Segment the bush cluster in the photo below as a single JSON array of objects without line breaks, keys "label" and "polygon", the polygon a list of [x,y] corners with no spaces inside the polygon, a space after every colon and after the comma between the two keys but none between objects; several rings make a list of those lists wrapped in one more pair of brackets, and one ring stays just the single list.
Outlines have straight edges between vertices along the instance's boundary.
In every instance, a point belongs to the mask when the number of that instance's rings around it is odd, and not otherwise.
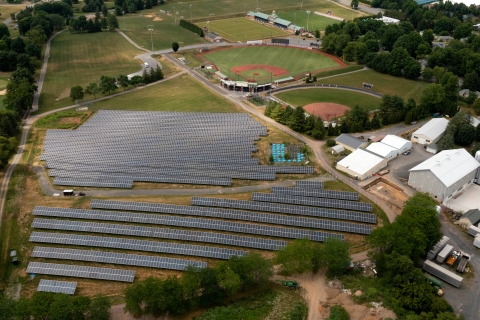
[{"label": "bush cluster", "polygon": [[181,21],[180,19],[180,26],[187,29],[188,30],[197,34],[201,37],[204,37],[204,34],[203,29],[192,23],[182,19]]}]

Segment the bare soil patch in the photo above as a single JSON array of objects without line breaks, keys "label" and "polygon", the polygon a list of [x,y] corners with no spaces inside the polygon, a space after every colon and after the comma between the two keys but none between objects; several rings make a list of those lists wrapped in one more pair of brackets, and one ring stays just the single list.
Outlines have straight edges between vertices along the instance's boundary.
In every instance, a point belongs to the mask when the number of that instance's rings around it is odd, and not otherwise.
[{"label": "bare soil patch", "polygon": [[289,73],[288,71],[282,68],[274,66],[269,65],[257,64],[250,64],[248,65],[238,66],[231,69],[233,72],[238,73],[244,72],[250,70],[259,69],[263,69],[273,74],[273,76],[277,76],[284,75]]},{"label": "bare soil patch", "polygon": [[60,95],[56,100],[60,100],[66,98],[68,98],[70,95],[70,88],[66,88]]},{"label": "bare soil patch", "polygon": [[162,21],[163,19],[157,16],[158,17],[153,18],[153,21]]},{"label": "bare soil patch", "polygon": [[82,120],[81,117],[67,117],[60,119],[58,122],[59,125],[66,124],[79,124],[81,121]]},{"label": "bare soil patch", "polygon": [[6,89],[0,91],[0,97],[2,95],[6,95]]},{"label": "bare soil patch", "polygon": [[320,117],[324,120],[330,120],[344,115],[347,110],[350,110],[350,108],[341,104],[320,102],[322,103],[314,103],[304,106],[304,110],[309,113],[318,117]]}]

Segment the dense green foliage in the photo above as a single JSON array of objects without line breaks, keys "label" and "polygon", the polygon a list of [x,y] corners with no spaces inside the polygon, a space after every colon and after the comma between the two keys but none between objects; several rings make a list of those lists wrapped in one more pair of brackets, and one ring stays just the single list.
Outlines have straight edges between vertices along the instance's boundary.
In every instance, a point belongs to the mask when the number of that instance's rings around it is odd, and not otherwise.
[{"label": "dense green foliage", "polygon": [[337,305],[330,307],[330,316],[326,319],[329,320],[350,320],[350,317],[348,313],[342,306]]},{"label": "dense green foliage", "polygon": [[470,113],[466,113],[460,110],[453,118],[451,118],[448,125],[444,136],[439,140],[437,144],[439,151],[443,150],[454,149],[456,144],[463,146],[469,146],[472,142],[476,140],[477,136],[477,132],[476,128],[472,124],[472,116]]},{"label": "dense green foliage", "polygon": [[136,316],[149,315],[159,316],[169,314],[180,314],[191,309],[208,307],[222,303],[225,299],[241,290],[245,290],[254,287],[262,287],[266,285],[273,274],[271,262],[256,254],[250,254],[242,257],[233,257],[227,261],[217,263],[214,268],[200,268],[190,267],[185,270],[181,279],[171,276],[164,280],[151,278],[136,283],[128,287],[125,292],[125,299],[126,305],[125,310]]},{"label": "dense green foliage", "polygon": [[22,297],[16,301],[5,299],[0,300],[0,319],[10,320],[33,319],[70,320],[70,319],[81,320],[109,320],[111,303],[108,297],[99,295],[92,299],[84,296],[71,296],[59,293],[55,294],[46,292],[35,292],[31,298]]},{"label": "dense green foliage", "polygon": [[185,20],[181,19],[180,22],[180,26],[187,29],[188,30],[197,34],[201,37],[204,37],[204,33],[202,28],[198,27],[197,25]]}]

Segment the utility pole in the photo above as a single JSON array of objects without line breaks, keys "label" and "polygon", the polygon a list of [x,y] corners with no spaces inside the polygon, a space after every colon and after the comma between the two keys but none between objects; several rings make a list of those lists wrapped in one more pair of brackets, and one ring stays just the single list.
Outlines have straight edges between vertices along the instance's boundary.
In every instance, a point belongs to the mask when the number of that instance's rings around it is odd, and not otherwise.
[{"label": "utility pole", "polygon": [[154,51],[153,42],[153,25],[148,25],[147,28],[149,32],[150,30],[151,36],[152,52]]},{"label": "utility pole", "polygon": [[191,24],[192,22],[192,4],[190,4],[190,8],[191,18]]},{"label": "utility pole", "polygon": [[123,17],[124,26],[124,30],[126,30],[125,23],[125,18],[124,17],[125,11],[122,11]]},{"label": "utility pole", "polygon": [[234,43],[236,43],[236,22],[238,21],[234,20]]},{"label": "utility pole", "polygon": [[174,12],[174,17],[175,21],[174,19],[174,25],[176,25],[176,13],[175,6],[173,6]]},{"label": "utility pole", "polygon": [[307,12],[307,33],[309,30],[308,24],[309,18],[309,14],[312,12],[309,10],[305,11]]}]

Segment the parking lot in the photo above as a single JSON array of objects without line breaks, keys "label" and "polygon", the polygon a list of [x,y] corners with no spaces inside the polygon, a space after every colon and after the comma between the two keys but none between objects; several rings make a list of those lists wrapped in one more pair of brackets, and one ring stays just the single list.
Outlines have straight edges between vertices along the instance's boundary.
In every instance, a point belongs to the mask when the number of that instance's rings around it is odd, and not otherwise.
[{"label": "parking lot", "polygon": [[471,209],[480,209],[480,186],[476,184],[472,184],[467,186],[465,190],[461,191],[461,192],[450,199],[446,202],[446,206],[450,208],[455,211],[459,212],[460,211],[465,212]]},{"label": "parking lot", "polygon": [[[389,162],[387,169],[390,169],[390,174],[384,177],[385,178],[390,180],[388,176],[390,175],[394,178],[392,182],[398,184],[398,181],[408,180],[409,174],[409,170],[434,155],[425,151],[422,145],[417,144],[413,144],[413,146],[410,155],[405,155],[401,154],[395,159]],[[404,182],[404,186],[401,186],[403,189],[406,184]]]}]

